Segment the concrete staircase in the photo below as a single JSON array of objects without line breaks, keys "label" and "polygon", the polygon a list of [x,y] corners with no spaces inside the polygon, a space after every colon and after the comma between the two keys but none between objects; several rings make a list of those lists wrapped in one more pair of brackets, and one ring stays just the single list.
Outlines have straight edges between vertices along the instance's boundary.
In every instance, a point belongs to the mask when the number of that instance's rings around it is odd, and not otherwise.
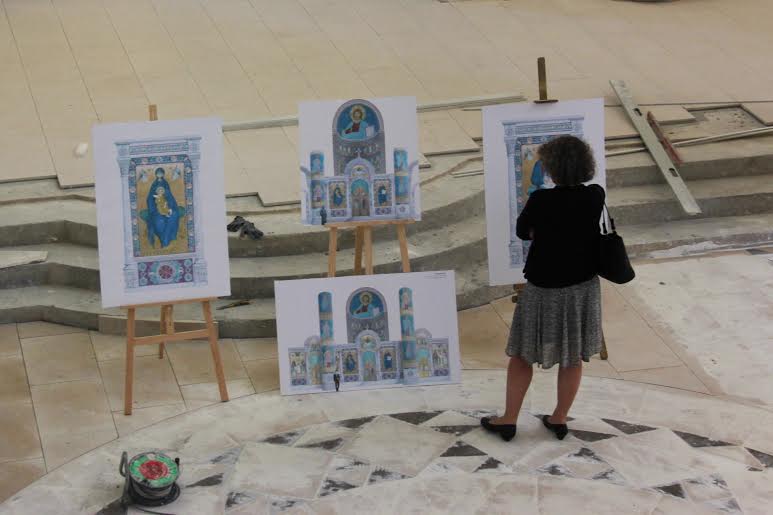
[{"label": "concrete staircase", "polygon": [[[773,241],[773,153],[765,154],[770,147],[757,142],[740,155],[725,144],[686,149],[682,173],[704,212],[699,218],[687,219],[646,153],[608,159],[608,204],[632,256],[672,255]],[[95,203],[86,195],[58,195],[0,201],[0,242],[5,250],[49,252],[46,262],[0,269],[0,322],[44,320],[118,333],[126,329],[122,310],[104,310],[100,304]],[[326,270],[327,230],[301,226],[297,209],[283,212],[271,211],[250,218],[267,234],[262,241],[240,240],[232,234],[229,241],[232,298],[217,301],[216,308],[236,299],[250,299],[249,305],[215,311],[222,337],[259,337],[275,335],[273,281],[325,276]],[[457,178],[441,172],[422,185],[423,221],[411,225],[408,233],[413,271],[456,269],[457,278],[457,302],[460,309],[477,306],[508,294],[512,287],[489,287],[487,275],[483,175]],[[375,268],[378,273],[399,272],[400,259],[394,234],[385,228],[375,232]],[[342,232],[337,266],[341,276],[353,273],[353,232]],[[158,312],[140,310],[139,332],[150,332],[157,328]],[[189,321],[188,326],[201,324],[197,306],[180,306],[176,318]],[[238,212],[238,201],[229,199],[229,211]]]}]

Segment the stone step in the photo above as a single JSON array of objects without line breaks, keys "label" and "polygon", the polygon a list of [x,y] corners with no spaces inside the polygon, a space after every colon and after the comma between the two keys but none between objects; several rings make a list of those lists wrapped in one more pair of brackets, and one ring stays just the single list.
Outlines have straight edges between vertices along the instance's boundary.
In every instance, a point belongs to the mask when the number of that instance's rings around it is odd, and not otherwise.
[{"label": "stone step", "polygon": [[[687,186],[702,209],[702,213],[695,218],[740,216],[773,212],[773,173],[767,174],[686,181]],[[688,218],[668,185],[663,183],[609,189],[607,203],[616,221],[619,226],[669,222]]]},{"label": "stone step", "polygon": [[[110,334],[121,334],[125,332],[125,313],[119,309],[102,309],[98,292],[65,286],[30,286],[6,290],[0,296],[0,323],[23,322],[40,320],[97,330]],[[235,338],[271,337],[276,335],[274,298],[250,299],[249,305],[220,310],[216,309],[232,301],[221,298],[214,303],[214,315],[218,324],[220,338]],[[459,310],[482,305],[494,299],[508,295],[512,290],[512,286],[489,287],[485,262],[473,262],[456,271],[457,306]],[[198,304],[182,304],[175,307],[175,318],[181,322],[179,330],[198,328],[203,326],[203,318]],[[143,308],[138,311],[138,334],[157,332],[159,323],[158,310]]]},{"label": "stone step", "polygon": [[[96,215],[94,202],[88,200],[68,198],[45,201],[0,204],[0,241],[5,246],[31,245],[55,242],[64,242],[93,247],[97,247]],[[299,211],[269,213],[245,217],[266,233],[262,240],[239,239],[237,234],[229,233],[229,253],[231,257],[255,257],[295,255],[326,251],[328,246],[328,232],[325,228],[305,226],[300,223]],[[441,227],[483,212],[483,177],[468,177],[458,178],[447,176],[422,185],[422,221],[408,226],[408,235]],[[354,247],[353,230],[341,230],[339,234],[339,248]],[[374,228],[374,238],[394,237],[395,231],[393,227]],[[224,219],[225,224],[231,219]]]},{"label": "stone step", "polygon": [[[0,270],[0,289],[47,285],[71,287],[99,291],[99,264],[97,248],[64,243],[45,244],[6,248],[6,250],[48,252],[46,262],[26,264]],[[451,224],[442,229],[430,229],[409,236],[409,253],[413,271],[453,269],[457,264],[486,260],[485,231],[485,222],[483,214],[476,214],[465,220]],[[232,296],[238,298],[273,297],[274,280],[284,280],[323,277],[327,274],[327,254],[319,252],[298,255],[249,258],[230,258],[230,269]],[[393,238],[374,242],[374,267],[376,273],[393,273],[401,271],[401,259],[397,240]],[[350,248],[337,252],[337,275],[349,275],[353,274],[354,250]]]}]

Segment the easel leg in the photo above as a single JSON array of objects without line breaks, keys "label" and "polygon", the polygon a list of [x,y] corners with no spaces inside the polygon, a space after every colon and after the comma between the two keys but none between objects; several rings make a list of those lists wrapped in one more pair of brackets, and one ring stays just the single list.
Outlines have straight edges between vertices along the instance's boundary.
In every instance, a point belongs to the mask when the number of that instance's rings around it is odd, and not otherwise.
[{"label": "easel leg", "polygon": [[405,224],[401,223],[396,225],[401,255],[402,265],[402,272],[410,272],[411,270],[410,260],[408,252],[406,229]]},{"label": "easel leg", "polygon": [[365,267],[366,267],[365,273],[368,275],[372,275],[374,273],[373,260],[372,233],[371,227],[367,226],[363,228],[364,234]]},{"label": "easel leg", "polygon": [[127,318],[127,336],[125,372],[124,410],[125,415],[132,415],[133,389],[134,348],[135,328],[135,308],[129,308]]},{"label": "easel leg", "polygon": [[[165,322],[162,328],[162,334],[172,335],[175,331],[174,326],[174,314],[173,316],[174,305],[166,305]],[[159,346],[159,357],[161,360],[164,356],[165,342],[162,342]]]},{"label": "easel leg", "polygon": [[328,264],[328,277],[335,277],[336,273],[336,265],[337,243],[337,227],[329,227],[329,241]]},{"label": "easel leg", "polygon": [[206,320],[207,328],[209,335],[208,337],[212,354],[220,393],[221,401],[225,402],[229,400],[225,380],[220,353],[219,349],[217,332],[213,320],[210,301],[203,301],[202,306],[203,312]]},{"label": "easel leg", "polygon": [[363,253],[363,244],[364,232],[362,227],[357,227],[355,230],[355,254],[354,271],[355,275],[361,275],[363,271],[362,261]]},{"label": "easel leg", "polygon": [[[160,311],[160,334],[166,334],[167,330],[167,305],[162,305]],[[164,353],[164,344],[163,340],[159,345],[159,359],[163,359]]]},{"label": "easel leg", "polygon": [[602,348],[600,352],[600,358],[603,360],[608,360],[608,353],[605,338],[602,331]]}]

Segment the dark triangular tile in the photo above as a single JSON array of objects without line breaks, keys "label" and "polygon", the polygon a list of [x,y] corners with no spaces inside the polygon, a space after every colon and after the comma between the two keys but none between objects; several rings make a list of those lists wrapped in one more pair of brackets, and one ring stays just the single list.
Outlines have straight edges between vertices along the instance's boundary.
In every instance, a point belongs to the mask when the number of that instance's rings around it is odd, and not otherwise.
[{"label": "dark triangular tile", "polygon": [[673,432],[694,448],[708,447],[729,446],[733,444],[722,441],[714,440],[701,436],[690,433],[682,432],[674,430]]},{"label": "dark triangular tile", "polygon": [[441,432],[454,435],[458,437],[463,435],[479,427],[475,425],[451,425],[449,426],[433,426],[432,429]]},{"label": "dark triangular tile", "polygon": [[543,474],[547,474],[555,476],[572,477],[572,475],[570,471],[564,467],[558,464],[549,464],[544,466],[537,469],[537,472]]},{"label": "dark triangular tile", "polygon": [[323,497],[334,494],[338,492],[351,489],[356,488],[356,486],[344,481],[339,481],[328,479],[327,478],[322,485],[320,489],[319,497]]},{"label": "dark triangular tile", "polygon": [[244,492],[229,492],[227,496],[225,505],[226,509],[237,505],[241,505],[250,503],[254,502],[256,498],[249,494]]},{"label": "dark triangular tile", "polygon": [[186,488],[202,487],[215,486],[221,484],[223,481],[223,473],[213,475],[209,476],[202,479],[186,486]]},{"label": "dark triangular tile", "polygon": [[708,501],[704,504],[706,505],[715,508],[719,511],[724,513],[735,514],[739,514],[739,515],[743,513],[740,507],[737,502],[733,497],[728,499],[724,499]]},{"label": "dark triangular tile", "polygon": [[272,497],[270,503],[272,508],[277,511],[281,511],[288,510],[293,507],[303,505],[304,501],[300,499],[287,498],[277,497]]},{"label": "dark triangular tile", "polygon": [[496,416],[496,411],[486,410],[457,410],[457,412],[469,417],[476,419],[481,419],[479,418],[485,417]]},{"label": "dark triangular tile", "polygon": [[767,468],[773,468],[773,455],[772,455],[759,451],[749,448],[745,449],[752,454],[757,460]]},{"label": "dark triangular tile", "polygon": [[752,255],[762,255],[769,254],[772,252],[771,251],[767,249],[755,248],[749,248],[751,249],[746,249],[746,252]]},{"label": "dark triangular tile", "polygon": [[303,434],[303,430],[294,430],[270,436],[261,442],[279,445],[290,445],[294,442]]},{"label": "dark triangular tile", "polygon": [[610,469],[600,473],[592,477],[592,480],[596,480],[610,482],[614,484],[625,485],[626,483],[625,479],[614,469]]},{"label": "dark triangular tile", "polygon": [[411,424],[418,425],[423,423],[435,417],[443,412],[440,411],[429,411],[427,412],[412,412],[392,414],[388,415],[394,418]]},{"label": "dark triangular tile", "polygon": [[673,484],[655,487],[654,490],[662,492],[672,496],[684,499],[686,498],[685,492],[683,486],[679,483],[673,483]]},{"label": "dark triangular tile", "polygon": [[474,456],[484,456],[487,454],[473,446],[461,441],[457,441],[457,442],[446,450],[440,457],[451,457]]},{"label": "dark triangular tile", "polygon": [[630,435],[644,432],[654,430],[657,428],[639,424],[635,424],[611,419],[602,419],[603,421],[624,433]]},{"label": "dark triangular tile", "polygon": [[603,433],[588,431],[584,431],[571,429],[569,434],[585,442],[594,442],[611,438],[615,437],[615,435]]},{"label": "dark triangular tile", "polygon": [[372,421],[376,416],[369,416],[371,417],[366,417],[349,419],[336,422],[339,425],[351,429],[357,429],[366,424]]},{"label": "dark triangular tile", "polygon": [[210,463],[214,464],[231,465],[235,464],[241,452],[242,447],[236,447],[227,451],[216,456],[210,460]]},{"label": "dark triangular tile", "polygon": [[574,453],[569,455],[568,458],[576,460],[587,461],[599,463],[605,463],[595,452],[590,449],[583,447],[578,451]]},{"label": "dark triangular tile", "polygon": [[371,474],[368,480],[368,484],[373,484],[382,482],[389,481],[404,479],[410,477],[397,472],[391,471],[381,468],[376,468]]},{"label": "dark triangular tile", "polygon": [[323,449],[329,451],[334,451],[338,449],[342,446],[344,442],[343,438],[337,438],[328,440],[307,444],[302,445],[299,447],[308,448],[318,448]]},{"label": "dark triangular tile", "polygon": [[492,457],[490,457],[474,471],[477,472],[484,470],[496,470],[505,465],[500,461]]}]

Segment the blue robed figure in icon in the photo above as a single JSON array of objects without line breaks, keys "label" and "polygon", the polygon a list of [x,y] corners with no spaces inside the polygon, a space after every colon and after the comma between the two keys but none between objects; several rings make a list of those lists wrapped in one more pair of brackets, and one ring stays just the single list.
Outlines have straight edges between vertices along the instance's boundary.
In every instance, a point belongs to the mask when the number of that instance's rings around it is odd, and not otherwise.
[{"label": "blue robed figure in icon", "polygon": [[378,188],[377,195],[378,204],[383,205],[387,204],[388,200],[388,196],[386,187],[382,185]]},{"label": "blue robed figure in icon", "polygon": [[373,134],[373,129],[370,124],[366,121],[366,113],[364,107],[360,105],[354,105],[350,111],[350,122],[346,125],[341,133],[341,137],[348,140],[362,140],[372,136]]},{"label": "blue robed figure in icon", "polygon": [[162,249],[177,239],[180,217],[184,209],[179,207],[168,182],[165,177],[165,170],[160,167],[155,170],[155,178],[148,192],[146,200],[147,209],[142,214],[147,225],[148,239],[151,246],[155,246],[155,240],[158,239]]}]

